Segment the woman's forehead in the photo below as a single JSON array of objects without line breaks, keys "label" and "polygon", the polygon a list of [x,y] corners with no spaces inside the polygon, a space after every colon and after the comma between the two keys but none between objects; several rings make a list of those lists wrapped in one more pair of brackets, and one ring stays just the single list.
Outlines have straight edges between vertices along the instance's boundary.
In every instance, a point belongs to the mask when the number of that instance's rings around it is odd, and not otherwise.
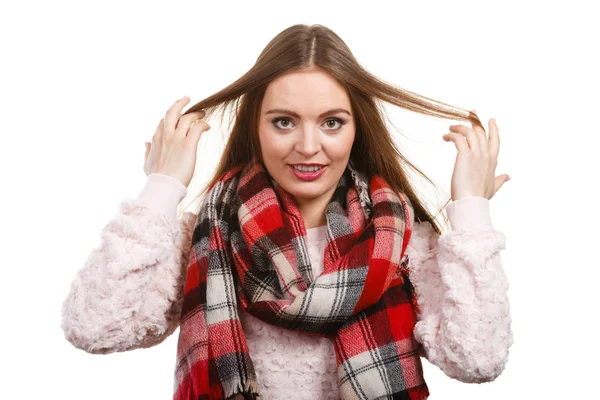
[{"label": "woman's forehead", "polygon": [[350,109],[350,100],[343,86],[329,74],[321,71],[307,71],[287,74],[274,80],[268,87],[265,93],[262,106],[263,114],[273,109],[282,109],[292,111],[299,115],[308,114],[316,116],[331,109]]}]

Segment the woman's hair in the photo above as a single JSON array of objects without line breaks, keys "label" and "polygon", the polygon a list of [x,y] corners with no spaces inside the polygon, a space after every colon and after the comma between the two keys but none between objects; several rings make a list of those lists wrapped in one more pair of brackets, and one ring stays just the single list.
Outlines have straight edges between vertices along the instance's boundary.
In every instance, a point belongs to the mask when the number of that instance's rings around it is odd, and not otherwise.
[{"label": "woman's hair", "polygon": [[419,113],[448,119],[471,121],[482,126],[478,117],[469,111],[434,100],[386,83],[372,75],[359,64],[344,41],[330,29],[318,24],[313,25],[297,24],[282,31],[268,43],[250,70],[230,85],[192,106],[184,114],[205,110],[207,119],[218,109],[222,109],[221,122],[226,109],[234,108],[235,121],[217,168],[212,177],[197,196],[196,201],[226,172],[236,166],[247,163],[255,156],[262,162],[258,132],[259,113],[263,97],[269,83],[283,74],[301,70],[320,69],[330,74],[344,87],[349,97],[355,121],[356,133],[350,156],[354,167],[370,176],[376,174],[380,175],[397,191],[401,191],[409,197],[415,212],[415,221],[429,221],[438,234],[443,233],[434,218],[423,205],[408,178],[403,165],[407,166],[415,171],[435,187],[434,183],[399,151],[385,123],[387,117],[381,103],[386,102]]}]

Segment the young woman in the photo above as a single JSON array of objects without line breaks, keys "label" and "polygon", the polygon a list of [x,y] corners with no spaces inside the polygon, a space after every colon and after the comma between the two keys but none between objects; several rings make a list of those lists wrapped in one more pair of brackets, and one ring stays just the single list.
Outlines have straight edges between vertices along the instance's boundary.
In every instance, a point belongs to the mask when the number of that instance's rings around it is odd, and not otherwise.
[{"label": "young woman", "polygon": [[[266,47],[253,67],[234,83],[183,112],[189,98],[178,100],[166,113],[147,148],[144,169],[149,178],[138,198],[124,200],[117,214],[102,231],[102,242],[78,273],[63,306],[62,328],[68,341],[87,352],[103,354],[157,345],[179,328],[173,399],[424,399],[429,396],[420,357],[425,357],[450,377],[465,382],[493,381],[504,369],[512,339],[506,277],[498,253],[505,248],[505,236],[492,227],[488,203],[508,176],[494,176],[499,149],[498,126],[490,119],[488,134],[474,114],[383,83],[361,68],[344,42],[334,32],[320,25],[295,25],[281,32]],[[443,233],[407,179],[406,166],[418,171],[397,149],[385,123],[380,101],[432,116],[470,121],[472,126],[453,125],[443,139],[454,143],[458,153],[451,184],[451,200],[446,209],[453,230]],[[211,127],[201,119],[234,106],[235,120],[225,151],[196,211],[176,214],[195,170],[197,144],[202,133]]]}]

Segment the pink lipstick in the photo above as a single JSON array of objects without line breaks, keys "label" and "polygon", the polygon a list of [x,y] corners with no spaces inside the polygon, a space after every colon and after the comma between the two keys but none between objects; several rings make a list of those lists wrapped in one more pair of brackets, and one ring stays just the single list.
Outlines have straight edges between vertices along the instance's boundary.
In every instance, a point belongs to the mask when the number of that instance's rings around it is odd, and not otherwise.
[{"label": "pink lipstick", "polygon": [[[314,180],[318,178],[324,173],[327,166],[323,166],[318,170],[309,172],[301,171],[293,167],[293,165],[289,165],[289,167],[294,175],[300,179],[309,181]],[[306,164],[302,164],[300,165],[304,165]],[[315,165],[317,164],[312,164]]]}]

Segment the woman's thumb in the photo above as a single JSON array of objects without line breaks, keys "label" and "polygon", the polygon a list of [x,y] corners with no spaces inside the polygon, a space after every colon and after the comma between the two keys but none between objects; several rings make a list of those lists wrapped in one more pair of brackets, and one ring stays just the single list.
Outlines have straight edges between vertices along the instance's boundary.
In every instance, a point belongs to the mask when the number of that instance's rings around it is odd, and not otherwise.
[{"label": "woman's thumb", "polygon": [[151,143],[149,142],[145,142],[145,156],[144,160],[147,160],[149,154],[151,149]]},{"label": "woman's thumb", "polygon": [[197,145],[203,133],[211,129],[210,125],[204,121],[203,120],[205,127],[204,129],[198,129],[190,130],[190,131],[187,137]]},{"label": "woman's thumb", "polygon": [[504,174],[495,178],[495,185],[494,194],[503,186],[505,182],[509,180],[511,178],[506,174]]}]

